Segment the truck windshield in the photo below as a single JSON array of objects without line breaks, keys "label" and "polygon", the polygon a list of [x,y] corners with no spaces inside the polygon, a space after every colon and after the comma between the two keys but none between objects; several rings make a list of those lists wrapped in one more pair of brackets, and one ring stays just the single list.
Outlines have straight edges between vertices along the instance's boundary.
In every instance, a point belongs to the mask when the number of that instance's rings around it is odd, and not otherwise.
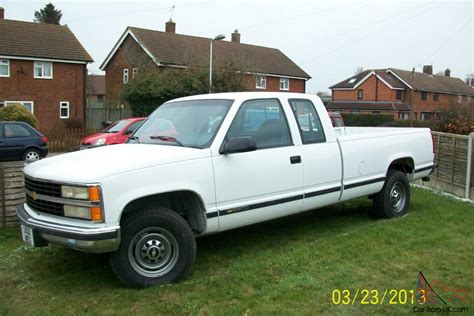
[{"label": "truck windshield", "polygon": [[152,144],[159,144],[199,148],[205,148],[209,147],[215,136],[221,124],[234,100],[214,100],[200,100],[182,101],[167,103],[162,105],[152,113],[148,119],[141,125],[129,139],[129,143]]}]

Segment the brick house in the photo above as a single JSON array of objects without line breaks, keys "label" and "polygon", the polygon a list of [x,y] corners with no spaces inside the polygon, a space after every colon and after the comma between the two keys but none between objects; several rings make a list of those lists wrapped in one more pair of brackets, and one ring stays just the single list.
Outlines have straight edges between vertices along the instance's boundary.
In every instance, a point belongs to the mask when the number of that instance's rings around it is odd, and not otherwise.
[{"label": "brick house", "polygon": [[103,107],[105,98],[105,75],[88,75],[87,80],[86,89],[86,93],[87,105],[93,107]]},{"label": "brick house", "polygon": [[442,110],[448,110],[452,105],[469,103],[474,95],[474,91],[462,79],[450,77],[450,70],[446,69],[443,75],[433,75],[431,66],[424,66],[422,73],[391,68],[366,70],[330,87],[332,91],[332,100],[327,106],[328,110],[334,111],[360,113],[377,113],[394,114],[396,118],[409,119],[412,111],[414,119],[428,120]]},{"label": "brick house", "polygon": [[29,110],[38,118],[41,131],[50,128],[60,121],[70,118],[78,119],[84,122],[85,114],[85,88],[87,72],[87,63],[94,61],[68,27],[57,25],[36,23],[4,19],[4,9],[0,7],[0,107],[7,106],[15,103],[19,103]]},{"label": "brick house", "polygon": [[[146,68],[160,68],[169,67],[178,68],[195,67],[209,69],[210,45],[211,39],[207,38],[176,34],[176,23],[168,21],[165,27],[165,32],[131,27],[127,28],[106,58],[100,68],[106,72],[106,101],[113,106],[127,104],[121,95],[123,87],[141,71]],[[227,62],[231,62],[239,67],[248,77],[246,81],[248,91],[278,91],[305,92],[306,81],[312,78],[278,49],[240,43],[240,33],[236,30],[231,36],[231,41],[213,41],[213,68],[221,66]]]}]

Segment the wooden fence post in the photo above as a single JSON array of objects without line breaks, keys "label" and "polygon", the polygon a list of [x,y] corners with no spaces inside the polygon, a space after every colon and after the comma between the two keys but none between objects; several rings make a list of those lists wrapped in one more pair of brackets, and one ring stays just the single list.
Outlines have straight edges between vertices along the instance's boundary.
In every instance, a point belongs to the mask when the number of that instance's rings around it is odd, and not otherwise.
[{"label": "wooden fence post", "polygon": [[468,141],[467,160],[466,179],[465,198],[469,199],[470,198],[471,180],[472,167],[473,151],[473,147],[474,133],[470,133]]}]

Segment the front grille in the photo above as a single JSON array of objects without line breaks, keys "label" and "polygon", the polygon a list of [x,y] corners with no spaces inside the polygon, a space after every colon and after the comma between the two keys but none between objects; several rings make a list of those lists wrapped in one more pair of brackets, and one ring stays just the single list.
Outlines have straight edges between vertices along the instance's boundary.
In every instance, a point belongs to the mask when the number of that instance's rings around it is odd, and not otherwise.
[{"label": "front grille", "polygon": [[38,194],[39,194],[56,197],[61,197],[61,186],[60,184],[42,181],[33,180],[33,179],[26,177],[25,178],[25,188],[32,192],[34,191]]},{"label": "front grille", "polygon": [[60,216],[64,216],[63,204],[40,200],[33,200],[30,196],[26,195],[26,201],[27,205],[38,212],[54,215]]},{"label": "front grille", "polygon": [[[44,181],[35,180],[25,176],[25,188],[33,194],[38,194],[46,196],[57,197],[61,197],[61,186],[60,184]],[[64,216],[63,204],[37,199],[36,200],[30,195],[26,194],[26,204],[33,209],[38,212],[59,216]]]}]

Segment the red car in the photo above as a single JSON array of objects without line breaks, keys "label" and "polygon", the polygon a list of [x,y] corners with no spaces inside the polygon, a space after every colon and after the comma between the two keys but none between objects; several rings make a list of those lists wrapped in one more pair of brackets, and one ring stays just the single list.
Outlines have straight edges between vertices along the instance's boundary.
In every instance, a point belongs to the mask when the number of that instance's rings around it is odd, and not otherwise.
[{"label": "red car", "polygon": [[125,142],[128,138],[131,133],[145,120],[145,117],[140,117],[138,118],[132,118],[120,120],[113,123],[103,130],[98,133],[85,137],[81,142],[80,149],[87,149],[107,145],[121,144]]}]

